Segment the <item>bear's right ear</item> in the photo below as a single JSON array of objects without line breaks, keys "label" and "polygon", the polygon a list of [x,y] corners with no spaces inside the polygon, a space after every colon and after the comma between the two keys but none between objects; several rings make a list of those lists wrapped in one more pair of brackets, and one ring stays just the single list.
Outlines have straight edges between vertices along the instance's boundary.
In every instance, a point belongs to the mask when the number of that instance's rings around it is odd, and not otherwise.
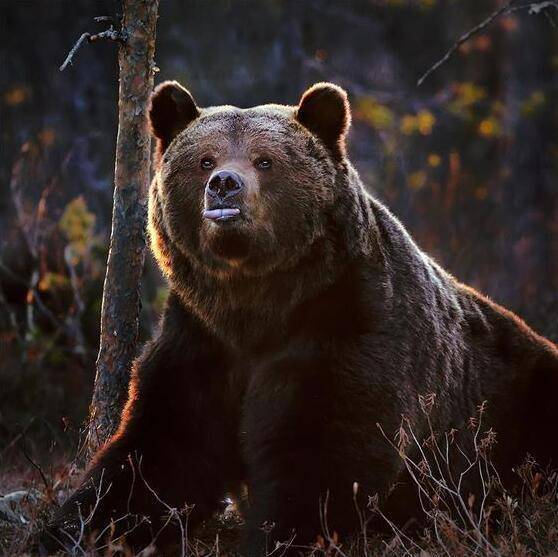
[{"label": "bear's right ear", "polygon": [[165,81],[156,87],[151,97],[151,102],[149,112],[149,117],[153,134],[158,138],[159,142],[158,149],[160,153],[164,152],[168,146],[180,131],[182,131],[189,123],[200,115],[200,111],[195,102],[190,92],[176,81]]}]

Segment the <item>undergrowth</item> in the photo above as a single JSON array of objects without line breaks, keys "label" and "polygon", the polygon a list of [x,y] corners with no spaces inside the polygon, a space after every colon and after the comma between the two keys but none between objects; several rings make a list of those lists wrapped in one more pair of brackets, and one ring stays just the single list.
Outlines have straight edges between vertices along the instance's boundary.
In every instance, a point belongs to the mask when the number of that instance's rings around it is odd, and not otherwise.
[{"label": "undergrowth", "polygon": [[[421,397],[422,409],[428,425],[427,435],[419,439],[409,421],[404,418],[395,437],[388,436],[378,424],[387,441],[398,454],[416,491],[422,512],[421,526],[412,530],[393,522],[383,509],[376,494],[367,496],[367,505],[361,505],[360,485],[354,483],[353,488],[356,515],[361,530],[350,539],[342,540],[327,522],[327,499],[321,510],[322,533],[313,546],[296,546],[296,537],[268,549],[268,555],[282,556],[290,547],[302,555],[352,557],[408,556],[431,557],[507,556],[512,557],[558,557],[558,472],[543,469],[529,457],[513,471],[518,482],[511,490],[502,484],[498,470],[492,464],[491,453],[498,439],[495,433],[483,427],[484,404],[463,431],[435,432],[430,419],[435,398]],[[0,520],[0,550],[5,556],[37,555],[33,541],[54,510],[77,484],[80,472],[74,464],[60,464],[45,471],[33,462],[25,474],[5,474],[1,479],[0,494],[22,488],[27,493],[14,508],[19,522]],[[176,551],[178,555],[189,555],[193,557],[236,555],[243,522],[232,503],[223,512],[194,532],[188,532],[188,517],[193,507],[171,508],[152,490],[152,495],[159,500],[169,521],[179,526],[182,537]],[[91,516],[83,516],[79,536],[73,535],[67,554],[91,557],[132,556],[123,538],[101,540],[99,533],[87,533],[87,523]],[[152,544],[139,554],[143,557],[160,554]],[[369,527],[372,522],[383,524],[382,533]],[[269,534],[274,525],[265,523],[261,528]],[[470,491],[470,485],[478,485],[475,496]],[[103,487],[99,486],[99,498],[103,497]]]}]

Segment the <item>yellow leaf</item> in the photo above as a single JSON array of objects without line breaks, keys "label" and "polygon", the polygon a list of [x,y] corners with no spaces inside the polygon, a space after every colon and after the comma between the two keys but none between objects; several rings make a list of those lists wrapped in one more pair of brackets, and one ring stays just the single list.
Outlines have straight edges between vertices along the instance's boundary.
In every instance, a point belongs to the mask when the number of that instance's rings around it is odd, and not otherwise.
[{"label": "yellow leaf", "polygon": [[77,257],[84,254],[92,238],[95,222],[95,215],[88,210],[85,200],[81,195],[70,202],[67,206],[59,222],[59,226],[66,236],[72,247],[72,256]]},{"label": "yellow leaf", "polygon": [[418,128],[417,118],[411,114],[407,114],[402,117],[400,124],[400,128],[401,132],[405,135],[412,135]]},{"label": "yellow leaf", "polygon": [[528,117],[535,115],[539,110],[546,102],[546,97],[543,91],[537,90],[539,91],[535,91],[522,103],[521,110],[523,116]]},{"label": "yellow leaf", "polygon": [[427,180],[426,173],[422,170],[409,174],[408,181],[408,185],[413,189],[417,190],[423,188],[426,183],[426,178]]},{"label": "yellow leaf", "polygon": [[418,129],[421,135],[431,135],[433,127],[436,121],[435,117],[430,111],[426,110],[421,110],[417,115],[417,123]]},{"label": "yellow leaf", "polygon": [[493,117],[489,117],[481,121],[478,128],[479,134],[484,137],[489,138],[494,137],[500,135],[500,126],[497,120]]},{"label": "yellow leaf", "polygon": [[484,187],[480,187],[476,188],[474,193],[476,198],[482,201],[483,200],[488,196],[488,192],[486,188]]},{"label": "yellow leaf", "polygon": [[43,146],[47,147],[51,146],[54,142],[55,141],[56,135],[55,131],[51,128],[44,128],[39,134],[39,139],[43,145]]},{"label": "yellow leaf", "polygon": [[464,82],[460,83],[454,83],[452,87],[455,97],[453,101],[449,104],[449,108],[453,113],[464,116],[470,116],[472,107],[477,103],[486,98],[487,94],[486,89],[471,82]]},{"label": "yellow leaf", "polygon": [[373,96],[367,96],[360,99],[357,104],[357,111],[361,116],[364,119],[376,129],[379,130],[385,130],[391,128],[393,124],[394,118],[392,111],[386,106],[380,103]]},{"label": "yellow leaf", "polygon": [[431,167],[435,168],[439,166],[440,166],[442,160],[440,156],[436,153],[430,153],[427,158],[427,164]]},{"label": "yellow leaf", "polygon": [[8,106],[17,106],[22,103],[26,101],[30,97],[30,92],[28,88],[23,86],[17,86],[10,89],[4,93],[4,100]]}]

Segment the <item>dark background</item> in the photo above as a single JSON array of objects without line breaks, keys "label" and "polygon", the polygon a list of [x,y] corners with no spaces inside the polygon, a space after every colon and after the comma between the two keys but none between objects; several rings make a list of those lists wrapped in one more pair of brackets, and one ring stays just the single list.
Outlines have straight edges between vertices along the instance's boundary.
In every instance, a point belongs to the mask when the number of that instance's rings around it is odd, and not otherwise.
[{"label": "dark background", "polygon": [[[191,90],[200,105],[228,103],[243,107],[267,102],[296,103],[306,87],[319,80],[331,80],[348,89],[354,112],[349,151],[367,186],[399,217],[421,246],[457,277],[518,313],[540,332],[558,341],[558,10],[541,16],[522,11],[502,18],[462,46],[457,54],[418,88],[417,79],[464,32],[470,29],[500,5],[497,1],[385,0],[325,1],[298,0],[206,1],[161,0],[156,55],[159,71],[155,80],[177,79]],[[115,44],[83,45],[72,66],[62,73],[57,69],[81,33],[105,30],[107,23],[94,23],[92,17],[117,13],[119,2],[83,0],[1,0],[0,158],[0,466],[7,466],[19,455],[14,440],[23,433],[29,449],[42,456],[45,448],[70,447],[85,417],[93,383],[102,284],[110,223],[117,108],[117,65]],[[165,287],[152,261],[147,262],[143,288],[142,339],[149,336],[165,296]]]}]

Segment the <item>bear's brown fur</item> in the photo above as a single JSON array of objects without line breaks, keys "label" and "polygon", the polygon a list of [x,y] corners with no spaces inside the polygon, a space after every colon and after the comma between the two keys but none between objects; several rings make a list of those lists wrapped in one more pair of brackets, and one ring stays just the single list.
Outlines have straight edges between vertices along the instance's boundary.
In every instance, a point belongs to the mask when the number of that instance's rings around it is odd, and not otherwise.
[{"label": "bear's brown fur", "polygon": [[[404,464],[376,427],[377,422],[391,436],[405,415],[419,439],[428,433],[418,395],[435,393],[434,427],[444,431],[464,426],[481,401],[488,400],[487,425],[499,433],[494,457],[504,473],[530,452],[542,463],[558,460],[557,424],[558,354],[555,346],[529,329],[519,318],[453,279],[416,246],[401,224],[377,201],[367,194],[346,156],[345,137],[351,121],[346,92],[332,84],[317,84],[306,92],[297,106],[266,105],[244,110],[229,106],[199,109],[189,92],[175,82],[165,82],[155,90],[150,116],[158,147],[157,171],[150,192],[150,233],[153,250],[170,283],[170,296],[159,331],[134,366],[129,397],[118,433],[96,457],[80,489],[66,503],[53,526],[59,530],[76,524],[76,502],[88,507],[96,499],[92,484],[112,485],[98,507],[93,525],[98,528],[128,512],[151,517],[127,536],[136,547],[147,543],[164,522],[166,510],[160,500],[177,509],[186,502],[195,506],[189,517],[191,527],[214,513],[226,492],[247,484],[245,555],[261,555],[264,547],[263,522],[275,523],[267,544],[296,535],[295,544],[312,543],[320,532],[319,501],[328,496],[329,528],[344,534],[358,526],[353,499],[352,483],[359,482],[361,494],[386,493],[393,484],[404,480]],[[414,498],[395,491],[392,512],[401,519],[415,511]],[[179,533],[172,521],[157,540]],[[235,215],[217,220],[224,208]]]}]

